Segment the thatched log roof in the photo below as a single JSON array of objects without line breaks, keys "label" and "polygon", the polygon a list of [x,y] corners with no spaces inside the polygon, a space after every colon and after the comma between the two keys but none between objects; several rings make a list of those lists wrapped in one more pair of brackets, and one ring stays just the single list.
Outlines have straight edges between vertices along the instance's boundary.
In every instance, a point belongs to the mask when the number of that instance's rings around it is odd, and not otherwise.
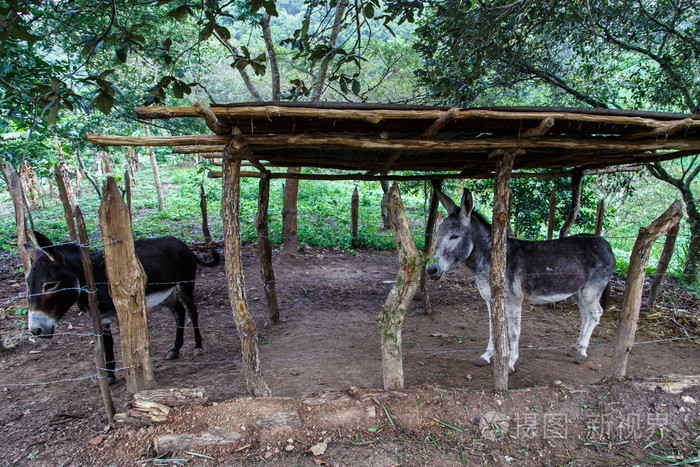
[{"label": "thatched log roof", "polygon": [[268,169],[276,167],[312,167],[338,169],[355,172],[352,176],[366,178],[398,171],[416,171],[428,177],[438,172],[450,172],[442,176],[470,178],[487,178],[494,175],[499,157],[505,150],[516,153],[515,174],[535,168],[562,171],[577,169],[591,171],[604,168],[661,161],[700,153],[700,115],[591,109],[512,107],[462,109],[368,104],[308,103],[264,103],[224,105],[207,107],[199,103],[192,107],[152,107],[135,109],[136,116],[142,119],[203,118],[211,130],[211,134],[145,138],[88,134],[91,143],[106,145],[130,145],[173,146],[178,153],[198,153],[214,158],[220,157],[224,146],[234,134],[242,134],[246,139],[251,159],[259,168],[258,160]]}]

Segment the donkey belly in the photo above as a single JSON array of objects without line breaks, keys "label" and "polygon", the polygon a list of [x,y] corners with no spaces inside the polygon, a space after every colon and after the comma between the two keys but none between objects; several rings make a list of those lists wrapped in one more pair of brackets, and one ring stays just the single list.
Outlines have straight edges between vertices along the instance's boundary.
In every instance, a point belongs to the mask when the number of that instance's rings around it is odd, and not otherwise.
[{"label": "donkey belly", "polygon": [[573,295],[573,293],[544,293],[540,294],[535,294],[525,295],[524,299],[524,303],[529,304],[543,304],[552,303],[564,300],[569,297]]},{"label": "donkey belly", "polygon": [[156,291],[150,292],[146,294],[146,304],[147,308],[151,308],[156,306],[160,304],[170,297],[175,291],[176,287],[172,287],[167,289]]}]

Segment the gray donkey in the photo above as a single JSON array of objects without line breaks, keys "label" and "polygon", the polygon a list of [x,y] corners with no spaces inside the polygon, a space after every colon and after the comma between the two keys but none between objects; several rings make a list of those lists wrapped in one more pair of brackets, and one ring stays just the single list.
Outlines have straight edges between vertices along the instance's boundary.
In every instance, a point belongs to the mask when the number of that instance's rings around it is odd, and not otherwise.
[{"label": "gray donkey", "polygon": [[[588,357],[586,351],[591,335],[609,301],[610,279],[615,267],[615,258],[609,243],[600,236],[583,234],[549,241],[528,241],[511,238],[507,239],[506,312],[510,344],[509,369],[514,372],[517,359],[521,324],[521,310],[523,304],[539,304],[557,302],[573,296],[580,310],[582,322],[577,343],[567,352],[580,364]],[[485,300],[489,314],[489,340],[487,350],[474,363],[480,367],[489,364],[494,353],[490,304],[491,294],[489,276],[492,255],[491,226],[481,215],[474,211],[471,193],[465,188],[460,207],[438,189],[435,190],[448,215],[440,226],[435,253],[426,268],[428,276],[432,279],[438,279],[456,263],[464,262],[475,278],[480,295]]]}]

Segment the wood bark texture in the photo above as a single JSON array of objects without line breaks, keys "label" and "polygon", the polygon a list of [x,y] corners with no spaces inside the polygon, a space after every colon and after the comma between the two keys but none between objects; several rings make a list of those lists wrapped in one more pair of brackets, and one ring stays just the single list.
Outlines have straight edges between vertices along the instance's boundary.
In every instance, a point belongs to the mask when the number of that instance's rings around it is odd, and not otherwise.
[{"label": "wood bark texture", "polygon": [[74,207],[74,215],[76,222],[76,227],[80,245],[84,275],[85,275],[88,298],[88,305],[93,324],[93,330],[96,337],[95,342],[94,353],[100,389],[108,420],[108,424],[112,425],[114,422],[115,409],[107,378],[103,329],[99,309],[99,305],[90,256],[89,239],[83,215],[78,205]]},{"label": "wood bark texture", "polygon": [[145,296],[146,275],[141,264],[136,256],[130,216],[114,177],[108,177],[103,190],[104,194],[99,210],[105,261],[110,293],[118,316],[122,356],[125,368],[127,391],[132,394],[144,389],[150,389],[155,385],[150,352],[150,343]]},{"label": "wood bark texture", "polygon": [[572,192],[571,203],[569,213],[560,231],[559,238],[563,238],[568,236],[570,228],[572,227],[577,217],[580,206],[582,185],[583,175],[582,171],[574,171],[571,178]]},{"label": "wood bark texture", "polygon": [[[297,226],[297,210],[298,188],[299,179],[288,179],[285,183],[283,189],[282,231],[283,243],[282,253],[286,255],[293,255],[297,253],[298,249]],[[301,169],[299,168],[288,168],[288,174],[299,174]]]},{"label": "wood bark texture", "polygon": [[203,182],[200,186],[200,207],[202,215],[202,231],[205,241],[207,245],[212,245],[212,239],[208,223],[208,219],[207,202],[205,189]]},{"label": "wood bark texture", "polygon": [[351,231],[352,243],[353,247],[357,247],[358,243],[359,216],[359,194],[358,189],[356,186],[351,197]]},{"label": "wood bark texture", "polygon": [[492,222],[492,254],[490,274],[491,302],[491,316],[494,350],[494,389],[499,392],[508,390],[509,358],[509,340],[506,313],[506,298],[507,234],[510,214],[511,198],[510,182],[514,159],[514,154],[507,151],[498,163],[498,171],[494,184],[494,202]]},{"label": "wood bark texture", "polygon": [[279,320],[279,308],[276,294],[275,279],[272,261],[272,248],[269,236],[268,221],[269,195],[270,183],[269,174],[263,173],[259,183],[259,193],[258,208],[256,222],[260,260],[260,270],[268,306],[270,320],[276,324]]},{"label": "wood bark texture", "polygon": [[57,163],[54,168],[54,173],[59,192],[59,196],[64,210],[64,215],[71,240],[72,241],[78,241],[78,236],[73,215],[73,209],[74,205],[71,202],[68,192],[67,186],[70,182],[66,179],[65,172],[62,168],[61,163]]},{"label": "wood bark texture", "polygon": [[240,204],[240,165],[245,147],[245,139],[241,136],[235,136],[225,150],[222,195],[222,213],[225,247],[225,266],[230,300],[235,324],[241,341],[242,363],[247,389],[250,394],[259,397],[267,397],[271,395],[269,387],[264,379],[260,368],[259,351],[256,325],[249,312],[246,300],[244,278],[242,268],[239,208]]},{"label": "wood bark texture", "polygon": [[400,388],[404,386],[404,379],[402,361],[402,329],[405,313],[417,290],[421,270],[424,263],[423,258],[417,247],[413,238],[399,192],[398,186],[396,182],[384,196],[384,200],[388,213],[388,217],[399,258],[399,268],[397,277],[382,308],[381,314],[378,321],[381,327],[381,342],[383,377],[383,386],[385,390]]},{"label": "wood bark texture", "polygon": [[598,204],[596,213],[596,217],[594,235],[601,235],[603,226],[605,210],[605,203],[603,199],[601,199]]},{"label": "wood bark texture", "polygon": [[663,280],[675,248],[675,243],[680,226],[680,222],[668,230],[665,243],[654,275],[653,276],[648,295],[646,306],[649,307],[653,307],[657,299],[658,291]]},{"label": "wood bark texture", "polygon": [[[430,197],[429,212],[425,232],[425,239],[423,254],[426,261],[431,257],[435,247],[435,241],[437,237],[437,229],[439,225],[438,219],[439,215],[438,207],[439,201],[434,190],[433,190]],[[432,314],[432,307],[429,296],[428,287],[428,277],[425,269],[425,265],[421,268],[420,287],[420,295],[423,309],[425,314]]]},{"label": "wood bark texture", "polygon": [[682,204],[677,199],[662,215],[645,228],[640,228],[636,242],[631,253],[629,267],[616,339],[612,362],[611,374],[613,378],[624,378],[626,374],[627,358],[633,346],[642,299],[642,295],[646,269],[652,245],[658,238],[680,222],[682,215]]}]

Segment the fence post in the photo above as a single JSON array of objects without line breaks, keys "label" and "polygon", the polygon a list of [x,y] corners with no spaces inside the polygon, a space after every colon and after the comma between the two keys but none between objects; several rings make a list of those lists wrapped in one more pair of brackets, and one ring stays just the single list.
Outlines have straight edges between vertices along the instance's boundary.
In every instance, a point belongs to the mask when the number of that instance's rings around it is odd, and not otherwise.
[{"label": "fence post", "polygon": [[258,244],[260,260],[260,270],[268,306],[270,320],[274,323],[279,322],[279,310],[276,292],[274,271],[272,265],[272,249],[269,236],[268,221],[269,196],[270,180],[270,171],[262,172],[259,184],[259,195],[257,216],[256,223],[258,239]]},{"label": "fence post", "polygon": [[627,278],[613,356],[611,374],[613,378],[623,378],[626,374],[627,358],[633,347],[641,303],[646,268],[652,245],[659,237],[679,222],[682,217],[682,206],[680,201],[676,200],[664,213],[647,227],[639,228],[639,233],[631,254]]},{"label": "fence post", "polygon": [[[425,240],[423,252],[425,261],[429,260],[433,250],[439,213],[438,208],[439,201],[435,190],[432,190],[430,199],[428,219],[427,218],[425,233]],[[429,296],[428,289],[428,277],[424,264],[421,270],[420,287],[420,295],[423,309],[425,314],[432,314],[432,307]],[[439,180],[433,181],[439,189],[441,185]]]},{"label": "fence post", "polygon": [[358,189],[356,186],[351,197],[351,228],[352,246],[356,248],[358,241],[359,215],[359,194]]},{"label": "fence post", "polygon": [[63,206],[66,221],[71,241],[78,241],[78,236],[76,230],[75,222],[73,216],[73,208],[69,194],[69,189],[68,187],[70,182],[66,179],[62,164],[60,162],[55,164],[54,169],[54,173],[59,192],[59,196]]},{"label": "fence post", "polygon": [[145,297],[146,276],[142,266],[136,257],[130,216],[114,177],[109,176],[103,190],[104,195],[99,209],[106,269],[110,293],[118,316],[122,355],[128,392],[133,393],[155,386],[150,353],[150,344]]},{"label": "fence post", "polygon": [[90,254],[88,236],[83,216],[79,206],[75,206],[74,210],[77,232],[79,240],[83,266],[86,282],[88,298],[88,304],[90,313],[93,323],[94,334],[96,335],[94,354],[101,393],[107,414],[108,424],[113,424],[115,412],[114,404],[111,395],[107,378],[104,341],[103,331],[99,309],[98,297],[94,279]]},{"label": "fence post", "polygon": [[224,149],[223,158],[222,203],[222,213],[225,247],[225,266],[230,300],[235,324],[241,341],[242,363],[247,389],[250,394],[260,397],[270,396],[271,392],[263,376],[260,368],[259,351],[256,325],[250,314],[247,306],[242,268],[241,252],[242,248],[240,234],[239,216],[240,194],[240,169],[243,152],[246,147],[246,139],[239,135],[231,140]]},{"label": "fence post", "polygon": [[200,207],[202,214],[202,231],[205,241],[207,245],[212,245],[212,239],[208,224],[208,220],[207,203],[206,195],[203,183],[200,183]]},{"label": "fence post", "polygon": [[675,243],[680,226],[680,222],[670,228],[667,234],[666,239],[657,267],[656,272],[653,276],[648,297],[646,306],[653,307],[656,300],[659,288],[663,280],[675,248]]},{"label": "fence post", "polygon": [[574,170],[571,177],[572,193],[571,205],[570,208],[569,213],[560,231],[559,237],[562,238],[568,236],[570,228],[572,227],[578,215],[580,206],[583,174],[581,170]]},{"label": "fence post", "polygon": [[553,240],[553,235],[555,218],[556,208],[556,200],[557,198],[556,189],[552,189],[549,200],[549,216],[548,221],[547,240]]},{"label": "fence post", "polygon": [[601,199],[598,204],[597,208],[595,225],[595,229],[594,231],[595,235],[601,235],[602,231],[604,216],[604,208],[605,204],[604,199]]},{"label": "fence post", "polygon": [[492,219],[492,256],[490,272],[491,306],[491,318],[494,348],[494,389],[499,392],[508,390],[509,358],[509,340],[506,311],[506,298],[507,234],[510,214],[511,200],[510,180],[515,156],[512,151],[505,151],[498,163],[496,175],[494,182],[494,203]]},{"label": "fence post", "polygon": [[382,328],[380,340],[382,353],[383,385],[385,390],[400,388],[404,386],[404,379],[402,361],[402,329],[405,313],[416,292],[423,263],[422,256],[419,251],[412,236],[408,220],[400,196],[398,186],[395,182],[384,196],[383,203],[386,207],[394,241],[396,245],[399,258],[399,268],[397,277],[382,308],[378,322]]}]

